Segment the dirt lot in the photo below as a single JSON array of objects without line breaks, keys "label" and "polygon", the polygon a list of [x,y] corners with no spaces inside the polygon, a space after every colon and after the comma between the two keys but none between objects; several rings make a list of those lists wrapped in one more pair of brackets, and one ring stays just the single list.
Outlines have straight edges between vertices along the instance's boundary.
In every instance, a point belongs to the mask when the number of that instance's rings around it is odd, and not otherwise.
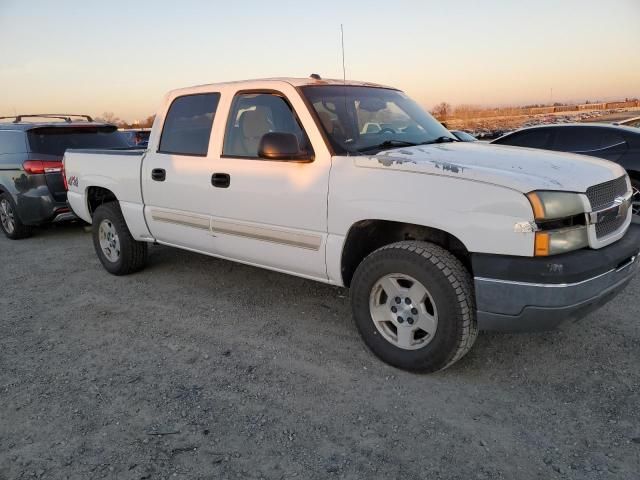
[{"label": "dirt lot", "polygon": [[147,270],[121,279],[105,273],[94,254],[89,234],[74,225],[39,232],[36,237],[15,243],[0,237],[0,478],[149,479],[163,478],[436,479],[637,479],[640,466],[640,277],[620,297],[596,314],[552,333],[529,335],[481,335],[470,355],[446,372],[428,376],[404,373],[382,364],[365,349],[351,321],[346,290],[163,247],[152,247]]}]

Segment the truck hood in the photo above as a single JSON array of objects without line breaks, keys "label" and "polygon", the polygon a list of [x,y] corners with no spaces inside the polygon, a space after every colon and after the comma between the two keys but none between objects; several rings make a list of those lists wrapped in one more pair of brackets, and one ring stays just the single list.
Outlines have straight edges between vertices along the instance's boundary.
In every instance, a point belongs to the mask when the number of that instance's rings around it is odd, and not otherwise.
[{"label": "truck hood", "polygon": [[498,185],[525,193],[536,190],[549,190],[579,192],[584,193],[590,186],[618,178],[625,174],[625,170],[615,163],[582,155],[555,152],[543,150],[489,144],[481,142],[455,142],[449,143],[397,148],[386,150],[375,155],[354,157],[356,166],[366,168],[390,169],[424,174],[439,175]]}]

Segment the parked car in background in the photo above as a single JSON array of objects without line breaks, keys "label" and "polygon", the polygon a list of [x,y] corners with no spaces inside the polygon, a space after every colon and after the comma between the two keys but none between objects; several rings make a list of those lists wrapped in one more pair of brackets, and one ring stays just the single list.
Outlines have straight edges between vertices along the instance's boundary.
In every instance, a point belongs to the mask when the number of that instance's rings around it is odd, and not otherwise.
[{"label": "parked car in background", "polygon": [[[68,202],[78,217],[93,224],[93,244],[100,262],[111,274],[124,275],[144,268],[149,243],[160,243],[349,288],[353,317],[365,343],[379,357],[395,367],[426,372],[447,368],[467,353],[480,330],[522,331],[551,329],[565,319],[580,317],[613,298],[637,272],[640,247],[640,226],[631,225],[631,187],[624,169],[614,163],[564,154],[460,141],[400,90],[369,83],[314,78],[270,79],[197,86],[169,92],[157,113],[148,151],[69,150],[63,158],[69,181]],[[366,122],[384,125],[392,115],[395,121],[374,133],[360,127]]]},{"label": "parked car in background", "polygon": [[33,227],[48,223],[70,220],[76,218],[67,205],[64,181],[62,158],[67,148],[127,148],[128,144],[123,136],[117,132],[117,126],[95,122],[88,115],[44,114],[42,115],[22,115],[0,118],[0,228],[9,239],[17,239],[29,236]]},{"label": "parked car in background", "polygon": [[569,152],[597,157],[615,162],[622,166],[629,174],[634,192],[632,207],[636,223],[640,223],[640,130],[633,127],[611,124],[595,123],[552,125],[521,129],[496,139],[492,143],[497,144]]},{"label": "parked car in background", "polygon": [[147,147],[151,131],[150,129],[129,129],[125,130],[120,130],[125,137],[130,146],[134,147],[145,148]]},{"label": "parked car in background", "polygon": [[477,141],[477,138],[470,134],[464,131],[458,130],[450,130],[450,131],[458,140],[466,142],[470,142]]},{"label": "parked car in background", "polygon": [[617,122],[618,125],[622,125],[624,126],[640,128],[640,115],[639,117],[635,117],[619,122]]}]

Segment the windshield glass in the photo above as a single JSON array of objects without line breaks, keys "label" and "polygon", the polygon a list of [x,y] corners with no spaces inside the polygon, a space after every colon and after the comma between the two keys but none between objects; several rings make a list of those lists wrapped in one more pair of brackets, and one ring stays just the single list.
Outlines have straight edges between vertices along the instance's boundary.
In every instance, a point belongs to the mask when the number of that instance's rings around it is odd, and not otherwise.
[{"label": "windshield glass", "polygon": [[411,99],[400,91],[384,88],[334,85],[302,86],[303,93],[314,108],[323,127],[337,154],[372,154],[382,150],[404,146],[457,140],[449,131]]}]

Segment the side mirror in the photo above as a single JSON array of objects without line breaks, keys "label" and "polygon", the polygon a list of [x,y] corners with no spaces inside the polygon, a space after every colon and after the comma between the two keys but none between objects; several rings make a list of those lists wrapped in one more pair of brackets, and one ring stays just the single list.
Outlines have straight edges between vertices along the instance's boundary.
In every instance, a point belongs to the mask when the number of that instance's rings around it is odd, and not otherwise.
[{"label": "side mirror", "polygon": [[297,136],[291,133],[277,132],[271,132],[263,135],[260,141],[258,152],[259,157],[267,160],[309,162],[313,160],[313,155],[301,150],[299,144]]}]

